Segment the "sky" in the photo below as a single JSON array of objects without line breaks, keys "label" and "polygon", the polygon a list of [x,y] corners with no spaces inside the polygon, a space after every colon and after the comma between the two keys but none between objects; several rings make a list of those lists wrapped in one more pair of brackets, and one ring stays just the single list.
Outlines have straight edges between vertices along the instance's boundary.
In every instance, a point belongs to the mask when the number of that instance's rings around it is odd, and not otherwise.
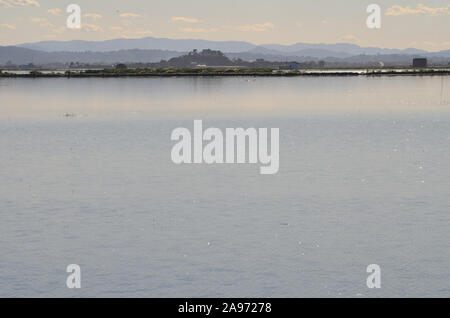
[{"label": "sky", "polygon": [[[450,0],[368,0],[220,0],[69,0],[0,0],[0,45],[12,45],[27,42],[34,42],[52,40],[104,40],[118,38],[139,38],[148,36],[178,39],[201,39],[225,41],[230,40],[246,41],[256,44],[267,44],[271,43],[290,44],[299,42],[312,43],[333,43],[344,42],[367,46],[402,49],[411,47],[433,51],[450,49]],[[69,4],[78,4],[81,9],[81,29],[68,29],[65,23],[69,15],[65,10]],[[378,4],[381,8],[381,29],[369,29],[366,24],[366,20],[369,15],[366,11],[368,4]]]}]

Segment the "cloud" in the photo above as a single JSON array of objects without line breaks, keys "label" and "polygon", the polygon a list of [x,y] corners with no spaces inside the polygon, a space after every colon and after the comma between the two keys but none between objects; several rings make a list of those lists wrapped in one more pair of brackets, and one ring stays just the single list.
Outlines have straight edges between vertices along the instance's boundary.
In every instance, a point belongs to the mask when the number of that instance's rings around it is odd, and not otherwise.
[{"label": "cloud", "polygon": [[356,36],[351,34],[346,34],[348,35],[345,35],[338,40],[343,41],[350,42],[354,43],[359,41],[359,40]]},{"label": "cloud", "polygon": [[170,19],[174,22],[178,22],[182,21],[181,22],[193,23],[197,23],[201,22],[199,20],[195,18],[181,17],[174,16]]},{"label": "cloud", "polygon": [[132,25],[132,22],[128,20],[122,20],[121,23],[123,26],[128,27]]},{"label": "cloud", "polygon": [[83,15],[84,16],[82,17],[91,18],[95,20],[102,18],[103,16],[99,14],[95,13],[87,13]]},{"label": "cloud", "polygon": [[444,7],[440,7],[434,8],[428,7],[422,4],[418,4],[415,8],[408,6],[403,7],[400,5],[393,5],[392,7],[388,8],[385,14],[388,16],[392,16],[413,15],[429,15],[433,16],[444,15],[450,15],[450,5]]},{"label": "cloud", "polygon": [[153,31],[149,30],[139,30],[135,31],[129,30],[124,30],[119,36],[123,38],[138,38],[148,36],[150,36],[154,34]]},{"label": "cloud", "polygon": [[48,22],[41,23],[40,26],[43,27],[55,27],[55,25],[47,21]]},{"label": "cloud", "polygon": [[5,22],[5,24],[1,24],[0,26],[11,30],[15,30],[16,28],[16,26],[10,24],[6,24]]},{"label": "cloud", "polygon": [[124,13],[120,14],[120,17],[125,18],[136,18],[141,17],[141,15],[136,13]]},{"label": "cloud", "polygon": [[0,0],[0,5],[2,5],[9,8],[13,7],[17,7],[32,6],[40,7],[40,3],[36,0]]},{"label": "cloud", "polygon": [[47,19],[41,18],[31,18],[31,21],[36,23],[40,23],[47,22]]},{"label": "cloud", "polygon": [[42,27],[53,27],[55,26],[46,19],[44,18],[31,18],[31,22],[36,23],[37,23]]},{"label": "cloud", "polygon": [[247,31],[256,32],[263,32],[274,28],[275,26],[274,24],[267,22],[268,23],[260,24],[256,24],[240,26],[236,27],[237,30],[247,32]]},{"label": "cloud", "polygon": [[103,28],[101,26],[93,24],[82,23],[81,28],[83,30],[87,32],[104,32]]},{"label": "cloud", "polygon": [[47,12],[52,15],[59,16],[61,13],[62,12],[61,9],[57,8],[53,8],[55,9],[48,9]]},{"label": "cloud", "polygon": [[110,29],[114,31],[123,31],[124,29],[123,27],[119,26],[111,26]]},{"label": "cloud", "polygon": [[60,26],[62,27],[56,28],[51,30],[52,33],[57,34],[61,34],[63,33],[68,29],[64,26]]},{"label": "cloud", "polygon": [[129,25],[121,26],[115,25],[117,26],[111,26],[110,29],[111,30],[119,33],[116,35],[123,38],[138,38],[143,37],[150,36],[154,34],[154,32],[150,30],[146,30],[132,29],[127,26]]},{"label": "cloud", "polygon": [[180,31],[190,33],[204,33],[215,32],[218,30],[215,28],[179,28]]},{"label": "cloud", "polygon": [[133,31],[132,33],[137,36],[146,36],[155,34],[152,32],[154,31],[148,30],[142,30],[140,31]]}]

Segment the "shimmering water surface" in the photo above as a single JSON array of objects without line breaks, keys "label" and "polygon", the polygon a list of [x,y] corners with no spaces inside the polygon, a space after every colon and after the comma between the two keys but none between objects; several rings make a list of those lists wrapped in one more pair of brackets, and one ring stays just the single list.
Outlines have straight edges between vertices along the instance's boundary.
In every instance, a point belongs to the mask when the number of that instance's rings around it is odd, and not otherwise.
[{"label": "shimmering water surface", "polygon": [[[1,79],[0,87],[0,296],[30,297],[132,297],[313,297],[450,296],[450,77],[402,77],[218,78],[24,79]],[[259,165],[174,165],[170,158],[172,130],[180,126],[192,129],[194,119],[203,119],[204,127],[280,127],[280,172],[275,175],[259,175]],[[82,289],[70,291],[65,285],[66,265],[80,264],[82,271]],[[372,291],[366,287],[366,267],[374,262],[382,267],[382,289]]]}]

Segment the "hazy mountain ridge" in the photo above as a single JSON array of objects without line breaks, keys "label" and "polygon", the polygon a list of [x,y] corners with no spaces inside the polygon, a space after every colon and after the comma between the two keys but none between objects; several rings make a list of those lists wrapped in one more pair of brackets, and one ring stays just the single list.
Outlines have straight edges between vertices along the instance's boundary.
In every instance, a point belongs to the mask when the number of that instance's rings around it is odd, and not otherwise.
[{"label": "hazy mountain ridge", "polygon": [[172,39],[162,38],[146,37],[138,39],[116,39],[101,41],[85,41],[81,40],[67,41],[46,41],[20,44],[15,46],[42,51],[51,52],[58,52],[62,51],[79,52],[89,51],[96,52],[106,52],[120,50],[138,49],[145,50],[165,50],[183,52],[187,52],[196,49],[201,50],[205,49],[218,50],[229,53],[237,53],[250,51],[274,53],[281,55],[298,56],[299,52],[306,50],[324,50],[335,53],[353,55],[366,54],[370,55],[383,54],[428,54],[429,52],[413,48],[403,49],[394,49],[371,47],[362,47],[355,44],[347,43],[337,43],[333,44],[317,43],[297,43],[290,45],[270,44],[256,45],[248,42],[240,41],[216,41],[193,39]]},{"label": "hazy mountain ridge", "polygon": [[225,52],[238,52],[247,51],[257,46],[247,42],[233,41],[217,41],[161,38],[146,37],[139,39],[116,39],[101,41],[84,41],[80,40],[70,41],[46,41],[34,43],[25,43],[16,46],[48,52],[62,51],[81,52],[85,51],[102,52],[121,50],[137,49],[146,50],[165,50],[183,52],[187,52],[196,49],[200,50],[205,49],[219,50]]},{"label": "hazy mountain ridge", "polygon": [[84,63],[91,63],[112,64],[121,62],[150,63],[158,62],[183,55],[186,52],[179,52],[164,50],[142,50],[138,49],[122,50],[107,52],[47,52],[19,47],[10,46],[4,47],[0,47],[0,64],[4,65],[9,62],[13,64],[26,64],[30,63],[37,64],[42,64],[69,63],[73,62]]},{"label": "hazy mountain ridge", "polygon": [[278,62],[294,61],[301,62],[322,60],[331,63],[374,63],[381,62],[390,64],[409,65],[413,57],[428,57],[431,62],[445,64],[450,62],[450,50],[432,53],[412,48],[403,50],[370,47],[366,48],[353,44],[346,43],[326,44],[318,44],[298,43],[291,45],[268,44],[258,46],[247,42],[231,41],[183,40],[164,39],[148,37],[141,39],[119,39],[103,41],[50,41],[0,47],[0,65],[4,65],[9,62],[21,65],[31,63],[38,65],[53,64],[81,63],[92,64],[137,63],[153,63],[181,56],[195,49],[201,50],[205,49],[218,50],[222,52],[231,59],[241,59],[247,61],[253,61],[257,59]]},{"label": "hazy mountain ridge", "polygon": [[367,55],[386,54],[424,54],[429,52],[413,48],[401,49],[392,49],[373,47],[362,47],[355,44],[346,43],[326,44],[317,44],[301,43],[297,43],[292,45],[287,46],[283,45],[275,44],[262,45],[264,48],[292,54],[300,51],[317,49],[318,50],[324,50],[339,53],[344,53],[350,55],[369,54]]}]

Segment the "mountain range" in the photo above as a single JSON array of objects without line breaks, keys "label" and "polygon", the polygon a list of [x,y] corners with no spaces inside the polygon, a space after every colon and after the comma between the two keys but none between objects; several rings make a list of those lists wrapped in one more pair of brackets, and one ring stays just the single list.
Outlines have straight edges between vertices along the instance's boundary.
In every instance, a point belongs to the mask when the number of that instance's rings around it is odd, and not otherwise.
[{"label": "mountain range", "polygon": [[83,63],[101,63],[105,64],[118,63],[153,63],[179,56],[195,49],[199,50],[206,49],[219,50],[223,52],[230,58],[239,58],[249,61],[259,59],[264,59],[270,61],[312,61],[321,59],[330,62],[341,62],[349,63],[365,61],[366,62],[380,61],[390,63],[411,63],[411,57],[421,56],[430,58],[434,62],[447,64],[450,60],[450,50],[435,52],[429,52],[413,48],[403,49],[393,49],[373,47],[362,47],[355,44],[345,43],[323,44],[298,43],[290,45],[272,44],[256,45],[248,42],[238,41],[215,41],[192,39],[173,39],[149,37],[137,39],[115,39],[103,41],[84,41],[80,40],[66,41],[45,41],[33,43],[25,43],[14,46],[0,46],[0,66],[10,62],[14,64],[48,64],[78,62]]},{"label": "mountain range", "polygon": [[101,41],[84,41],[80,40],[66,41],[45,41],[33,43],[23,43],[16,46],[47,52],[58,52],[62,51],[79,52],[89,51],[96,52],[104,52],[120,50],[138,49],[145,50],[160,50],[179,51],[184,52],[196,49],[200,50],[207,49],[218,50],[229,53],[235,53],[251,51],[268,54],[271,53],[294,55],[298,56],[302,51],[307,50],[311,51],[316,50],[352,55],[365,54],[371,55],[378,54],[423,54],[429,52],[413,48],[403,49],[391,49],[372,47],[362,47],[355,44],[345,43],[323,44],[298,43],[290,45],[271,44],[257,45],[248,42],[238,41],[215,41],[192,39],[173,39],[148,37],[137,39],[116,39]]}]

